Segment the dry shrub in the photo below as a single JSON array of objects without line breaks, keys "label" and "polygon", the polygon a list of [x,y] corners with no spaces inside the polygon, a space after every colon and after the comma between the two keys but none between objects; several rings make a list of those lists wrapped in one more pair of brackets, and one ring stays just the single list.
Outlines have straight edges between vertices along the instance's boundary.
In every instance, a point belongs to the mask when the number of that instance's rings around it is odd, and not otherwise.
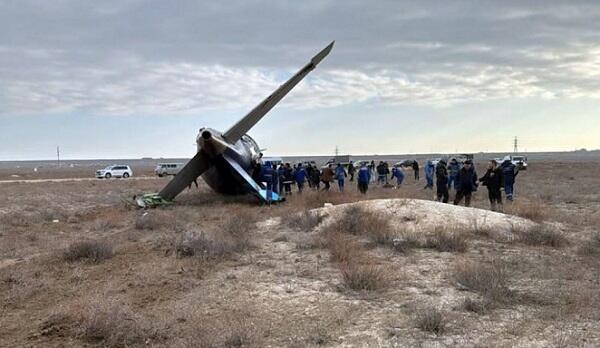
[{"label": "dry shrub", "polygon": [[330,260],[333,262],[346,263],[350,262],[354,259],[364,258],[364,251],[358,242],[352,238],[348,236],[338,233],[330,233],[326,238],[326,245],[330,253]]},{"label": "dry shrub", "polygon": [[302,234],[294,237],[295,247],[298,250],[307,250],[323,248],[327,247],[327,240],[320,234],[308,235],[310,234]]},{"label": "dry shrub", "polygon": [[418,234],[413,232],[404,231],[395,237],[393,241],[393,249],[398,252],[406,253],[413,249],[422,247],[423,244]]},{"label": "dry shrub", "polygon": [[488,300],[475,300],[468,297],[466,298],[465,298],[462,304],[462,308],[467,311],[479,314],[483,314],[487,312],[491,305]]},{"label": "dry shrub", "polygon": [[384,236],[390,232],[390,228],[389,221],[381,214],[357,205],[352,205],[347,207],[335,226],[338,231],[344,233],[348,233],[354,235],[375,236]]},{"label": "dry shrub", "polygon": [[343,265],[341,268],[342,277],[345,284],[350,289],[359,291],[363,290],[370,291],[385,289],[389,286],[390,280],[389,275],[388,277],[389,270],[381,266],[368,262],[366,263],[350,262]]},{"label": "dry shrub", "polygon": [[111,245],[102,241],[91,240],[89,241],[82,241],[71,244],[62,254],[62,259],[68,262],[74,262],[83,260],[92,263],[97,263],[110,258],[113,256],[113,250]]},{"label": "dry shrub", "polygon": [[548,246],[556,248],[559,248],[569,244],[568,239],[561,232],[556,229],[546,225],[540,224],[531,227],[519,230],[520,229],[512,230],[516,235],[518,241],[528,245],[539,246]]},{"label": "dry shrub", "polygon": [[508,285],[508,274],[507,267],[501,262],[494,260],[490,264],[486,264],[470,262],[460,262],[454,268],[453,278],[459,288],[479,292],[485,300],[496,302],[505,302],[512,297],[512,293]]},{"label": "dry shrub", "polygon": [[137,216],[135,222],[135,229],[142,230],[155,230],[163,226],[164,221],[158,215],[153,212],[147,212],[147,211]]},{"label": "dry shrub", "polygon": [[104,347],[126,347],[137,344],[142,344],[145,340],[151,336],[150,326],[142,318],[137,316],[125,304],[103,300],[97,300],[85,307],[78,324],[77,333],[79,337],[89,342],[100,343]]},{"label": "dry shrub", "polygon": [[454,230],[436,229],[433,235],[427,238],[425,245],[425,247],[434,249],[440,252],[465,252],[468,246],[467,239],[464,233]]},{"label": "dry shrub", "polygon": [[324,217],[317,212],[306,210],[300,213],[295,214],[287,218],[285,222],[286,222],[287,226],[293,229],[301,231],[310,232],[322,222]]},{"label": "dry shrub", "polygon": [[589,240],[584,242],[583,244],[579,246],[578,251],[579,254],[585,256],[595,256],[600,255],[600,232],[596,231],[591,235]]},{"label": "dry shrub", "polygon": [[416,321],[416,326],[420,329],[424,331],[433,333],[437,335],[443,334],[445,330],[445,322],[443,314],[439,309],[433,308],[428,308],[421,311],[417,314]]},{"label": "dry shrub", "polygon": [[518,201],[511,204],[507,210],[508,213],[515,215],[537,222],[542,222],[549,214],[549,207],[541,201],[530,201],[526,202]]},{"label": "dry shrub", "polygon": [[227,257],[244,251],[252,247],[249,231],[255,225],[248,215],[243,214],[239,214],[228,218],[218,231],[208,232],[198,231],[184,231],[174,244],[175,254],[180,257],[195,257],[204,260],[217,259]]}]

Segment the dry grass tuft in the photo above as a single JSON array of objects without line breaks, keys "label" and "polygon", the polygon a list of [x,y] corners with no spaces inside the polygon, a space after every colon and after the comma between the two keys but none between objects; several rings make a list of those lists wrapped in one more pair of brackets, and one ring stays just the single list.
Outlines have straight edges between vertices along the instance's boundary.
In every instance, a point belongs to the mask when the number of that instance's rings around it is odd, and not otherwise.
[{"label": "dry grass tuft", "polygon": [[466,298],[465,298],[462,304],[462,308],[467,311],[479,314],[483,314],[487,312],[492,305],[489,301],[483,300],[475,300],[468,297]]},{"label": "dry grass tuft", "polygon": [[252,247],[250,231],[254,226],[254,222],[247,214],[238,214],[231,217],[225,221],[218,231],[209,232],[197,231],[183,231],[181,235],[176,240],[174,244],[175,253],[179,257],[194,257],[204,261],[223,258],[230,256],[236,253],[240,253]]},{"label": "dry grass tuft", "polygon": [[467,238],[464,233],[459,232],[454,230],[436,229],[433,235],[427,238],[425,245],[425,247],[434,249],[440,252],[459,252],[461,253],[466,251],[468,247]]},{"label": "dry grass tuft", "polygon": [[300,213],[295,214],[285,219],[287,226],[293,229],[306,232],[310,232],[322,222],[324,218],[322,215],[317,212],[306,210]]},{"label": "dry grass tuft", "polygon": [[507,267],[502,263],[498,261],[494,261],[490,264],[485,264],[470,262],[459,262],[454,268],[453,278],[459,288],[479,292],[486,301],[504,303],[510,299],[513,295],[508,285],[508,274]]},{"label": "dry grass tuft", "polygon": [[381,266],[369,262],[365,263],[349,262],[341,267],[342,278],[346,286],[350,289],[360,291],[362,290],[371,291],[384,289],[390,286],[390,280],[387,269]]},{"label": "dry grass tuft", "polygon": [[111,245],[105,242],[101,241],[89,240],[91,241],[82,241],[71,244],[62,254],[62,259],[68,262],[74,262],[83,260],[92,263],[98,263],[104,260],[109,259],[113,256],[113,250]]},{"label": "dry grass tuft", "polygon": [[568,245],[569,243],[568,239],[558,230],[546,225],[539,224],[532,227],[520,230],[513,230],[516,236],[518,241],[528,245],[539,246],[546,246],[558,248]]},{"label": "dry grass tuft", "polygon": [[541,201],[517,201],[508,207],[507,212],[508,213],[522,217],[536,222],[540,222],[544,221],[547,216],[550,215],[549,209],[550,209],[548,205]]},{"label": "dry grass tuft", "polygon": [[354,235],[373,236],[376,238],[380,238],[381,236],[385,236],[390,233],[389,219],[387,219],[381,214],[357,205],[351,205],[345,209],[344,213],[335,225],[335,228],[340,232]]},{"label": "dry grass tuft", "polygon": [[600,232],[596,231],[591,235],[589,240],[584,242],[583,244],[579,246],[578,250],[577,250],[580,255],[587,256],[595,256],[600,255]]},{"label": "dry grass tuft", "polygon": [[393,242],[393,249],[398,252],[402,253],[406,253],[413,249],[422,247],[423,243],[420,238],[418,234],[411,232],[404,231],[404,232],[397,235]]},{"label": "dry grass tuft", "polygon": [[338,233],[330,233],[326,238],[326,245],[330,253],[330,262],[348,263],[355,259],[364,258],[364,251],[358,242],[354,239],[348,236]]},{"label": "dry grass tuft", "polygon": [[445,322],[443,314],[439,309],[433,308],[427,308],[418,313],[416,320],[416,326],[420,329],[424,331],[433,333],[437,335],[443,334],[445,330]]},{"label": "dry grass tuft", "polygon": [[99,344],[104,347],[127,347],[133,345],[142,344],[150,335],[150,325],[137,316],[126,306],[122,304],[103,301],[98,301],[87,306],[81,316],[77,330],[78,336],[83,339],[90,342]]},{"label": "dry grass tuft", "polygon": [[142,230],[155,230],[160,228],[163,224],[163,220],[153,212],[145,212],[140,215],[138,215],[135,221],[135,229]]}]

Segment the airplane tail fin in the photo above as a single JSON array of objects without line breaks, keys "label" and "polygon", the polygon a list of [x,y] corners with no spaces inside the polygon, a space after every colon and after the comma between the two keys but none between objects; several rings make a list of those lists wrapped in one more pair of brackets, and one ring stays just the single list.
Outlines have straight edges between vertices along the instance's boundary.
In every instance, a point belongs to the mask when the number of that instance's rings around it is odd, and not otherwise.
[{"label": "airplane tail fin", "polygon": [[238,140],[245,134],[269,111],[292,89],[306,76],[315,68],[317,64],[329,54],[335,42],[333,41],[316,55],[312,58],[310,62],[301,69],[292,77],[282,85],[227,131],[222,135],[229,143],[234,143]]}]

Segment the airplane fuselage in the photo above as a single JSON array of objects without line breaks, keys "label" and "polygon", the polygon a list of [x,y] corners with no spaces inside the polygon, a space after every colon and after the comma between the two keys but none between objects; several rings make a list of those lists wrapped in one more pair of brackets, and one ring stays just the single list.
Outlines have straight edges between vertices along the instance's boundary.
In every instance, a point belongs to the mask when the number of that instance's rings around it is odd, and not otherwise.
[{"label": "airplane fuselage", "polygon": [[[256,142],[246,134],[232,145],[223,139],[222,133],[216,130],[207,128],[201,128],[197,137],[197,152],[203,151],[209,157],[212,165],[207,171],[202,174],[202,178],[214,191],[224,194],[244,194],[248,193],[248,188],[244,181],[239,179],[235,172],[224,157],[227,156],[236,162],[250,175],[252,175],[254,165],[258,159],[260,151]],[[218,146],[213,146],[213,144],[208,144],[206,132],[210,132],[210,139],[218,139]]]}]

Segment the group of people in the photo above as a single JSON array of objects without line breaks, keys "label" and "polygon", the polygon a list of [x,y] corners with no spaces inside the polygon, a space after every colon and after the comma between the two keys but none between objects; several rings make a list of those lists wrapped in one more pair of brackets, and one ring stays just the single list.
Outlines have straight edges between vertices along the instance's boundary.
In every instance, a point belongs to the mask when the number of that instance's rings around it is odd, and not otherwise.
[{"label": "group of people", "polygon": [[[400,188],[405,178],[405,173],[401,166],[390,167],[387,163],[382,161],[376,165],[374,161],[368,162],[361,162],[359,166],[355,166],[353,162],[349,163],[347,169],[340,163],[327,165],[319,169],[316,165],[299,163],[295,165],[284,163],[277,165],[265,160],[264,164],[257,161],[253,174],[253,179],[267,190],[269,202],[270,192],[274,192],[280,195],[291,195],[294,184],[297,188],[298,192],[302,192],[307,184],[312,190],[330,190],[332,182],[337,182],[339,192],[343,192],[347,177],[352,182],[356,179],[360,193],[366,194],[371,183],[387,187]],[[472,160],[467,160],[462,163],[453,157],[449,162],[447,157],[442,158],[434,165],[431,160],[427,161],[424,169],[426,181],[425,189],[433,189],[435,180],[437,200],[448,204],[450,197],[450,191],[452,187],[456,192],[453,203],[457,205],[464,201],[465,206],[470,206],[473,192],[476,192],[480,183],[488,188],[488,196],[492,210],[502,210],[502,201],[501,188],[505,190],[506,200],[513,201],[514,183],[519,170],[507,155],[501,163],[490,159],[484,176],[478,178]],[[419,181],[420,177],[419,163],[415,160],[411,164],[414,174],[415,181]]]},{"label": "group of people", "polygon": [[501,190],[504,189],[507,200],[513,201],[515,179],[518,173],[518,169],[512,162],[509,156],[506,156],[500,164],[495,160],[489,161],[484,175],[479,178],[474,167],[472,160],[467,160],[462,164],[454,158],[447,164],[447,158],[443,158],[434,166],[431,160],[427,162],[425,168],[426,182],[425,189],[433,189],[433,181],[435,176],[437,200],[446,203],[449,201],[449,191],[452,187],[456,192],[453,204],[458,205],[464,199],[466,207],[470,206],[473,192],[476,192],[480,183],[488,189],[488,197],[493,211],[502,210],[502,197]]}]

